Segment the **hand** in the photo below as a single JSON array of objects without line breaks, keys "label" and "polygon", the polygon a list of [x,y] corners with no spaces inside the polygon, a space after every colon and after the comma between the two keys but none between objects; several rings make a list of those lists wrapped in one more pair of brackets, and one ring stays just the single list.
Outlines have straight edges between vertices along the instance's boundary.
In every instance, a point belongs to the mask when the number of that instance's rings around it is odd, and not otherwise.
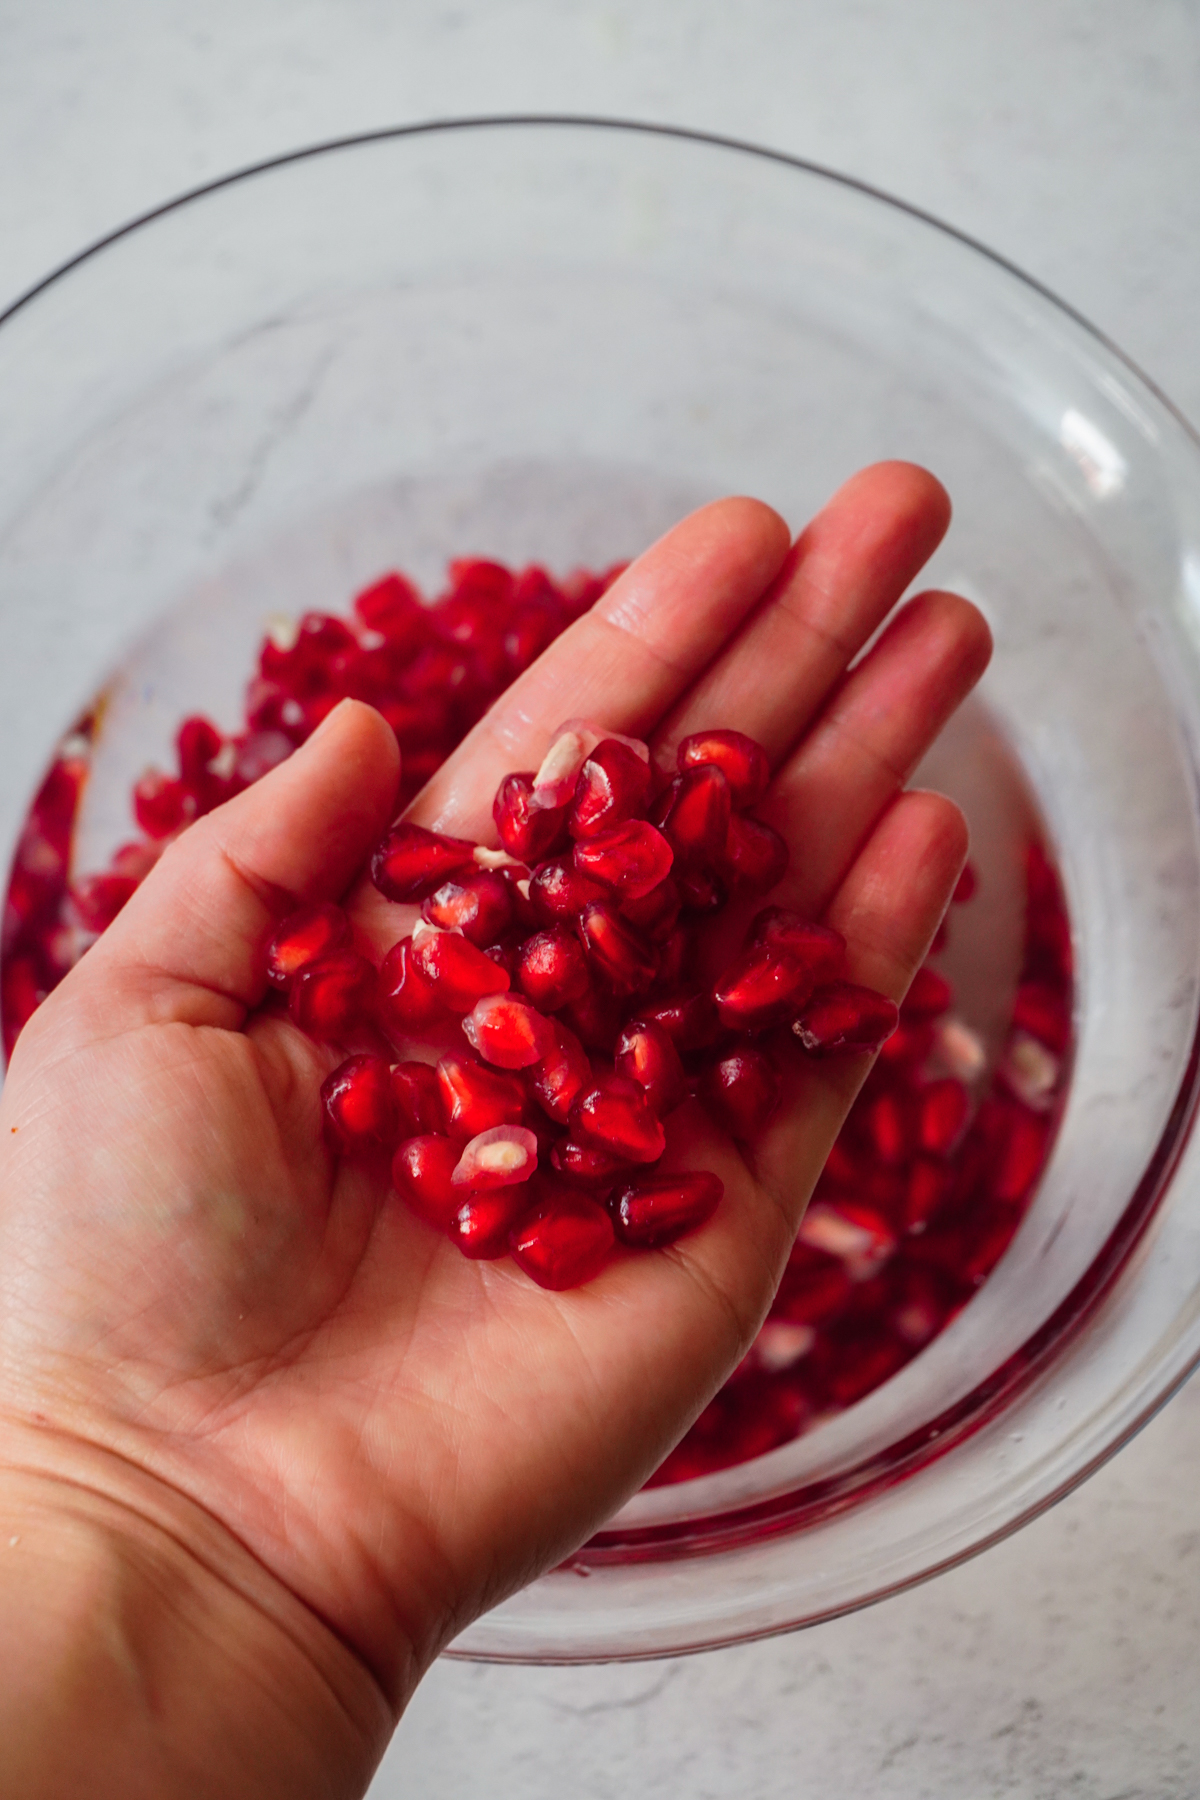
[{"label": "hand", "polygon": [[[301,900],[344,897],[394,810],[397,747],[377,713],[347,701],[287,763],[172,844],[116,922],[27,1025],[0,1100],[0,1401],[11,1465],[106,1494],[186,1540],[220,1529],[325,1630],[349,1646],[394,1712],[437,1651],[474,1616],[570,1552],[646,1478],[744,1353],[768,1307],[813,1183],[864,1073],[867,1058],[788,1067],[784,1106],[746,1158],[690,1103],[672,1117],[669,1156],[720,1174],[726,1195],[711,1223],[667,1250],[616,1260],[588,1287],[557,1294],[538,1289],[509,1262],[469,1263],[359,1166],[332,1158],[322,1141],[317,1088],[339,1057],[263,1011],[263,949],[274,922]],[[980,614],[956,596],[930,592],[904,605],[864,659],[856,659],[945,532],[949,508],[939,484],[910,465],[882,464],[849,482],[792,547],[781,519],[759,502],[729,499],[700,510],[655,545],[503,696],[410,809],[421,823],[490,842],[490,799],[503,772],[536,765],[561,720],[582,715],[666,749],[697,727],[733,723],[765,744],[776,774],[761,813],[789,839],[794,863],[776,899],[834,923],[848,938],[850,977],[901,997],[938,924],[966,853],[965,825],[946,799],[900,791],[915,762],[985,667],[991,644]],[[382,949],[400,935],[396,910],[360,880],[349,904],[357,926]],[[364,1703],[365,1731],[385,1731],[387,1714]]]}]

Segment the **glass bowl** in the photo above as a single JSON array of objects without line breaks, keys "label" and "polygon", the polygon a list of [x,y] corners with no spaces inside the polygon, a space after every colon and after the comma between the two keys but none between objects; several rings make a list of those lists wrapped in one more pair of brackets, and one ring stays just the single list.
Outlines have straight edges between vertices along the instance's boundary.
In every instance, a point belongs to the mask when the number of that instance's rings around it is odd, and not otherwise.
[{"label": "glass bowl", "polygon": [[[467,1656],[538,1660],[657,1656],[811,1623],[897,1590],[979,1550],[1061,1496],[1139,1428],[1200,1358],[1200,1154],[1189,1139],[1197,1082],[1200,850],[1195,751],[1200,722],[1200,445],[1163,397],[1085,323],[1012,268],[910,208],[796,160],[695,134],[596,120],[497,118],[376,134],[282,159],[187,196],[95,246],[0,319],[1,849],[11,852],[29,798],[60,734],[107,680],[78,854],[95,867],[128,826],[123,797],[145,761],[166,762],[174,722],[197,705],[232,725],[253,645],[271,613],[334,607],[391,564],[432,583],[450,554],[600,567],[631,554],[686,509],[724,491],[756,492],[797,524],[861,463],[897,455],[927,463],[952,490],[956,522],[926,581],[959,588],[984,606],[998,641],[982,699],[937,767],[950,788],[969,787],[984,758],[1016,766],[1059,856],[1073,920],[1077,979],[1073,1076],[1051,1161],[1015,1241],[975,1301],[895,1379],[800,1440],[730,1471],[640,1493],[577,1557],[474,1624],[453,1647]],[[967,798],[985,839],[994,809],[979,782]]]}]

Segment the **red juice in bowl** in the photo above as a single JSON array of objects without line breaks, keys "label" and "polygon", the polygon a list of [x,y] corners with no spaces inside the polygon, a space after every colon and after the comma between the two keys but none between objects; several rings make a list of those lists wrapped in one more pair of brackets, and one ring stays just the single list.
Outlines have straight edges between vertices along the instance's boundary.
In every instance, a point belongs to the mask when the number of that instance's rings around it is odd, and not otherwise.
[{"label": "red juice in bowl", "polygon": [[[1071,1040],[1072,970],[1070,931],[1062,885],[1021,772],[982,708],[968,706],[920,773],[964,803],[978,839],[951,912],[818,1182],[770,1314],[749,1354],[652,1479],[659,1486],[714,1472],[774,1450],[871,1393],[920,1353],[973,1296],[1002,1256],[1031,1200],[1061,1113]],[[130,836],[91,872],[73,866],[92,747],[105,722],[104,700],[64,740],[29,810],[10,874],[0,955],[0,998],[6,1055],[33,1010],[113,919],[173,835],[285,759],[346,694],[371,702],[392,723],[404,755],[402,803],[407,803],[503,689],[602,592],[617,570],[556,581],[536,565],[517,572],[478,558],[452,563],[445,590],[430,604],[399,574],[386,575],[359,594],[346,617],[320,613],[274,622],[259,646],[239,730],[226,733],[198,714],[178,725],[175,768],[145,770],[130,794]]]}]

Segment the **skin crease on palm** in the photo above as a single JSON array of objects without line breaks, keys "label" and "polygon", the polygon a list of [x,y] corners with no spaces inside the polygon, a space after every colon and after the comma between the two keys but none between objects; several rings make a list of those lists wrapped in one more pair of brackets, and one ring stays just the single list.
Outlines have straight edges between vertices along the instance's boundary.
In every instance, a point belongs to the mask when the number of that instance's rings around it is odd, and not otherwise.
[{"label": "skin crease on palm", "polygon": [[[284,1018],[257,1013],[271,924],[300,900],[341,898],[381,952],[411,917],[355,876],[393,813],[398,753],[388,728],[370,708],[346,701],[290,761],[174,843],[116,922],[26,1027],[0,1100],[0,1445],[12,1463],[107,1484],[131,1506],[158,1490],[217,1522],[358,1655],[394,1710],[433,1655],[472,1617],[570,1552],[645,1479],[728,1375],[764,1316],[813,1183],[868,1064],[864,1057],[788,1068],[783,1109],[744,1154],[689,1102],[670,1119],[668,1160],[717,1171],[726,1195],[711,1223],[663,1252],[618,1255],[588,1287],[556,1294],[538,1289],[508,1261],[470,1263],[405,1210],[377,1172],[333,1159],[322,1144],[317,1087],[341,1056],[304,1039]],[[689,730],[729,723],[762,741],[776,773],[760,812],[788,837],[794,860],[776,899],[834,923],[848,938],[850,975],[900,998],[936,929],[966,853],[965,824],[946,799],[900,790],[920,755],[987,665],[987,625],[964,599],[932,591],[907,602],[847,674],[945,533],[950,505],[936,480],[907,463],[864,470],[843,488],[793,545],[779,515],[749,498],[715,502],[668,532],[505,694],[409,809],[419,822],[492,843],[490,799],[503,772],[536,765],[560,721],[580,715],[649,740],[660,763]]]}]

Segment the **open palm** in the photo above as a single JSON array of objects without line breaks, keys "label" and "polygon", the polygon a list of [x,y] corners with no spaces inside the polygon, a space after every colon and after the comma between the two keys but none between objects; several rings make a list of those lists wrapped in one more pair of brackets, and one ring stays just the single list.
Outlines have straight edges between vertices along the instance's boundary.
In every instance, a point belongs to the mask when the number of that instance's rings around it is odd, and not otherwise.
[{"label": "open palm", "polygon": [[[392,1697],[471,1617],[570,1551],[648,1476],[745,1351],[770,1301],[813,1183],[865,1070],[865,1058],[788,1068],[783,1107],[745,1156],[689,1102],[669,1120],[669,1158],[720,1173],[726,1196],[710,1224],[663,1252],[617,1258],[587,1287],[559,1294],[539,1290],[507,1260],[473,1264],[399,1204],[377,1172],[332,1158],[322,1143],[317,1088],[338,1056],[307,1041],[281,1016],[261,1012],[264,944],[273,922],[301,900],[345,897],[358,927],[383,950],[399,936],[398,912],[358,878],[365,856],[393,814],[396,743],[377,713],[348,701],[286,765],[181,836],[106,934],[28,1025],[0,1102],[0,1403],[10,1416],[115,1455],[202,1506],[353,1647]],[[651,549],[508,691],[417,799],[411,815],[424,824],[490,842],[490,799],[502,772],[536,765],[561,720],[582,715],[665,748],[697,728],[730,723],[764,743],[776,774],[759,812],[786,835],[794,860],[776,899],[835,923],[849,941],[849,975],[900,998],[929,944],[966,852],[957,810],[936,795],[899,793],[913,765],[987,663],[988,630],[965,600],[934,592],[908,602],[863,659],[847,671],[940,539],[949,513],[939,485],[912,466],[889,463],[856,476],[792,547],[781,519],[753,500],[724,500],[692,516]]]}]

